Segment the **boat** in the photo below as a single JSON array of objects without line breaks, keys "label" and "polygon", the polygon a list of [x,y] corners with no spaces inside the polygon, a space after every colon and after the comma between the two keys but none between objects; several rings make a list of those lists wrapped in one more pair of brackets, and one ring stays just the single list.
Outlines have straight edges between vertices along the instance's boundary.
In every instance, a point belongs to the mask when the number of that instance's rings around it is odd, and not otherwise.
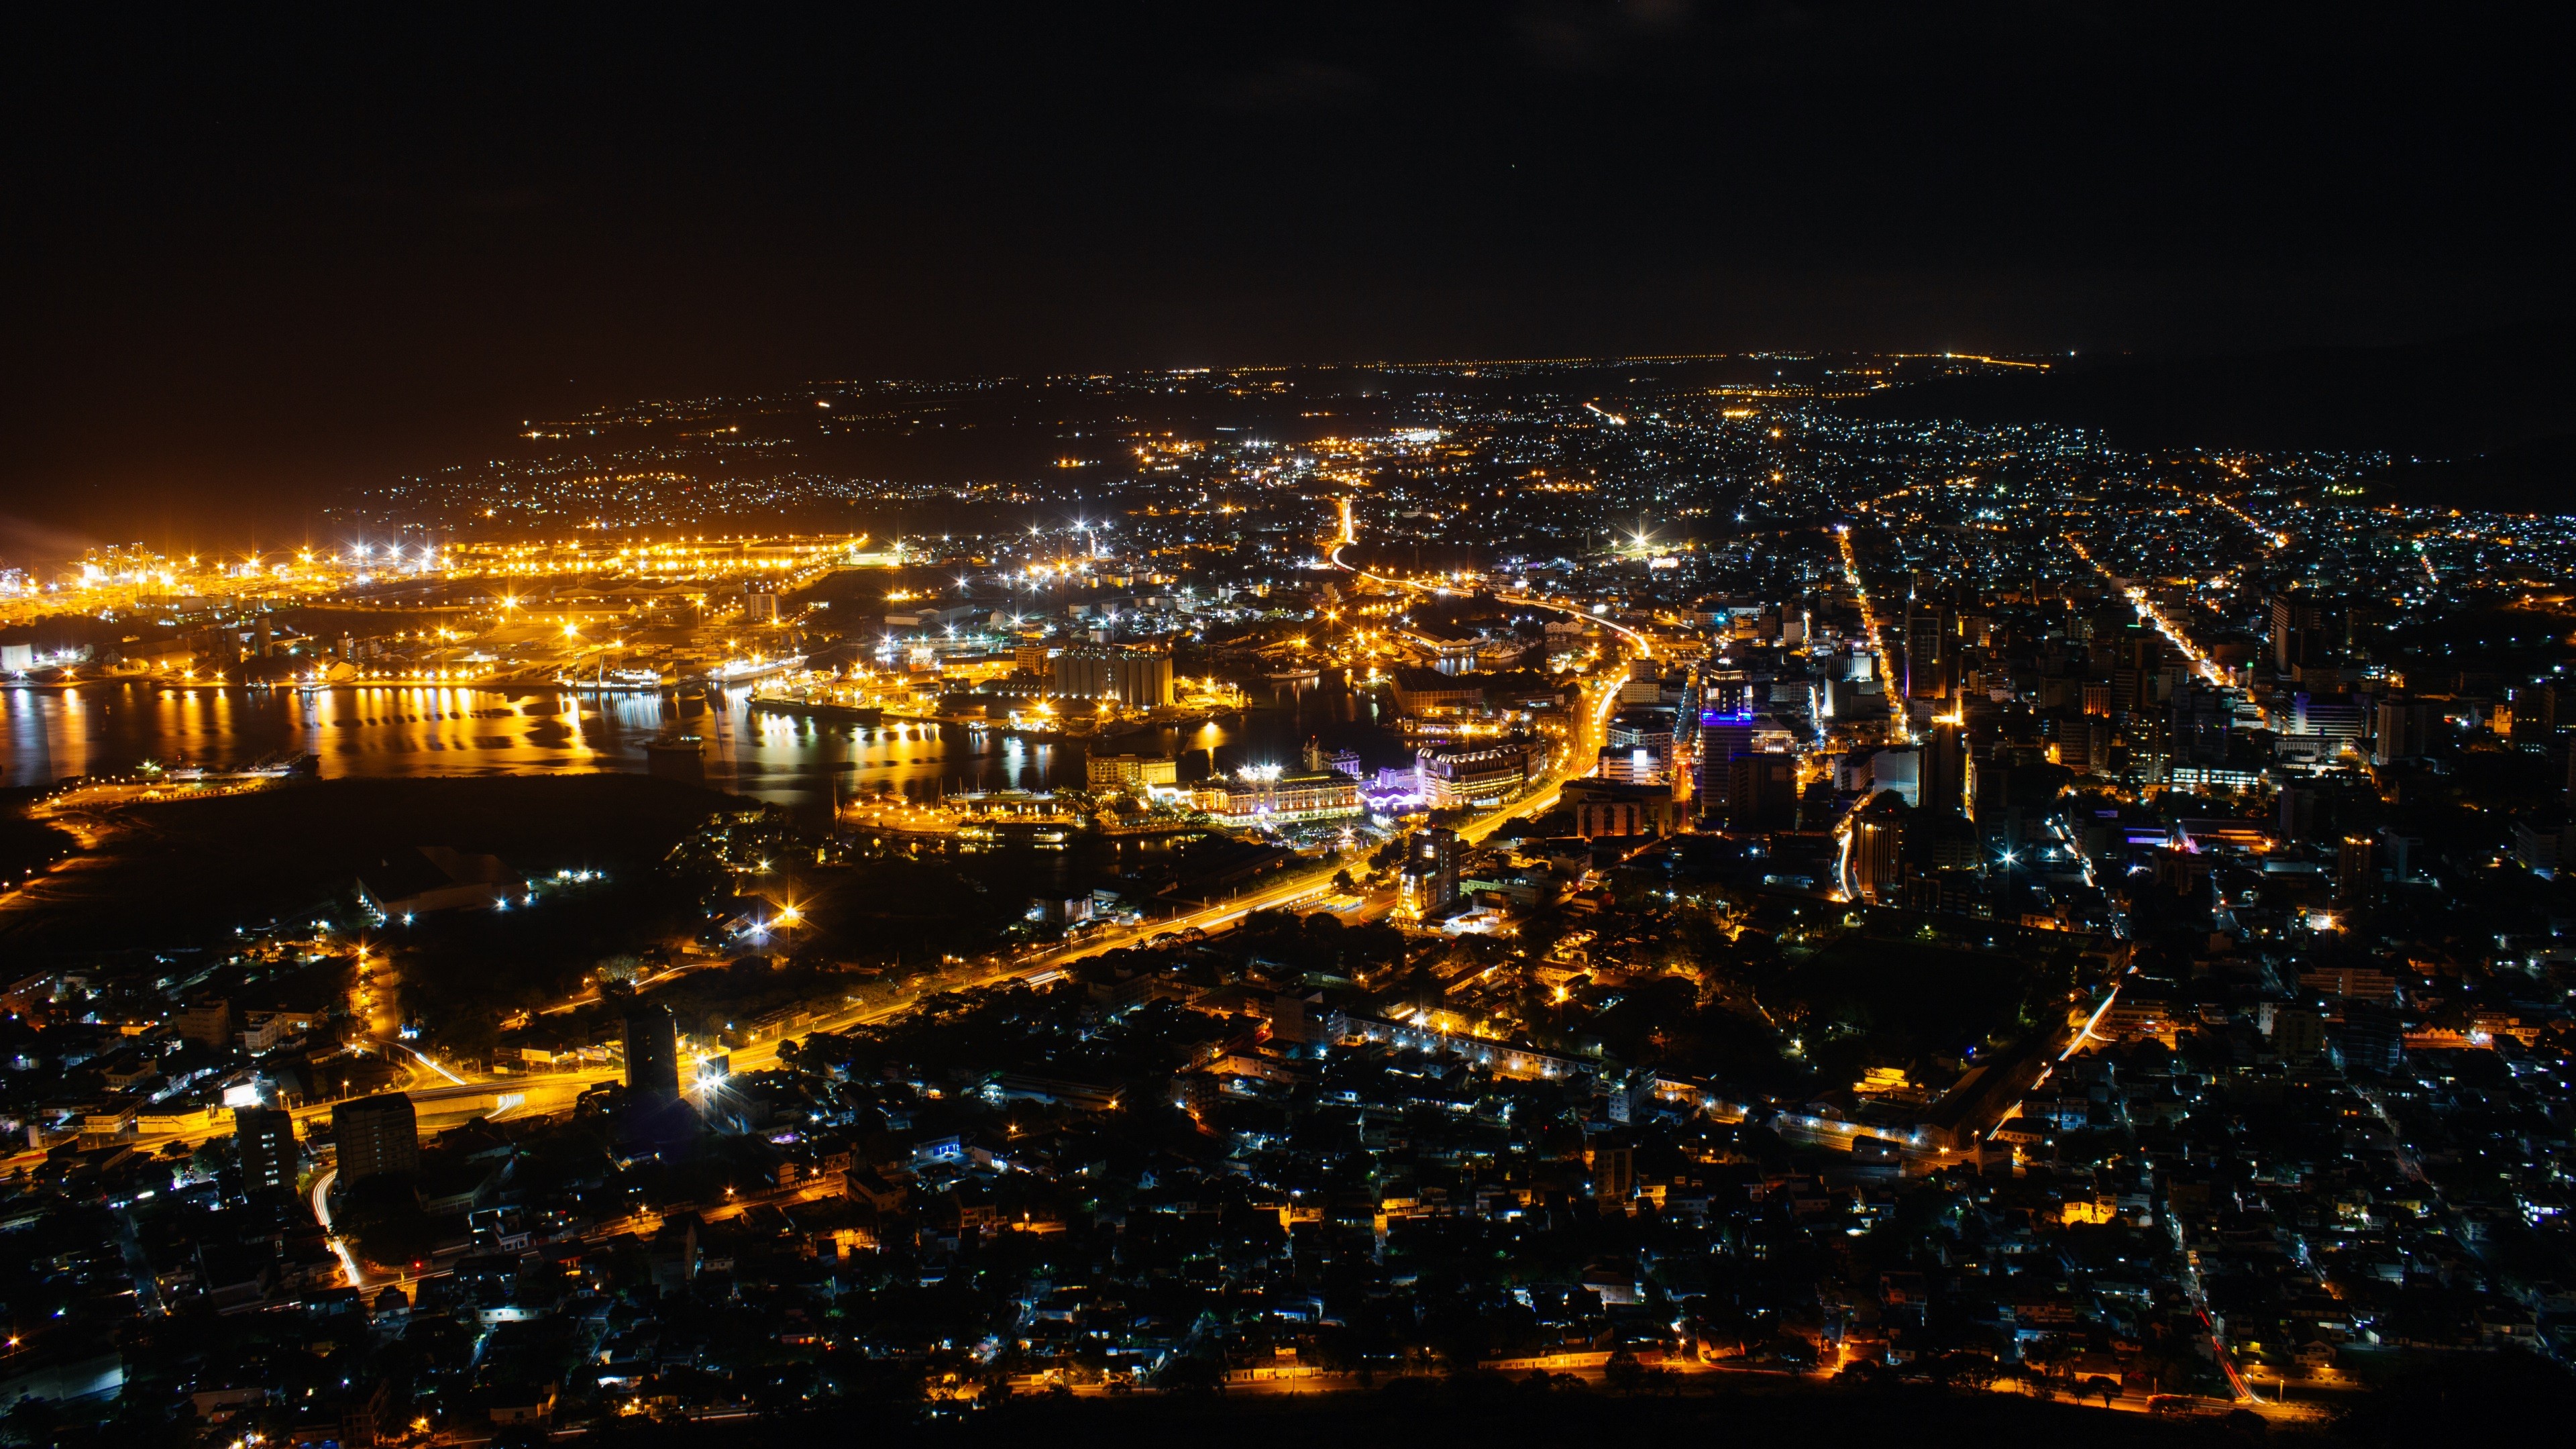
[{"label": "boat", "polygon": [[702,738],[695,735],[670,735],[650,741],[645,745],[648,775],[654,778],[675,780],[695,784],[705,784],[705,774]]},{"label": "boat", "polygon": [[254,779],[272,780],[319,775],[320,759],[317,754],[288,750],[269,755],[243,765],[226,767],[183,762],[164,767],[146,765],[145,773],[156,774],[173,783],[225,784]]},{"label": "boat", "polygon": [[874,726],[883,723],[885,712],[882,707],[839,704],[827,701],[809,701],[787,696],[756,696],[749,701],[748,708],[753,711],[835,722]]}]

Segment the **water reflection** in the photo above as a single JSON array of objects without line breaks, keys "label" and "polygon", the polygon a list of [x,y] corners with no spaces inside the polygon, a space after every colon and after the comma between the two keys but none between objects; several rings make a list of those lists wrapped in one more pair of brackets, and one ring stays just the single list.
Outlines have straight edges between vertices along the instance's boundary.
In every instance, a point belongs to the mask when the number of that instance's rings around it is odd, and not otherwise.
[{"label": "water reflection", "polygon": [[[703,737],[708,783],[784,804],[815,804],[829,795],[888,789],[923,798],[958,789],[1045,788],[1081,782],[1086,749],[1080,742],[1034,741],[964,726],[898,723],[874,729],[749,711],[747,689],[709,700],[696,696],[398,687],[347,688],[309,693],[210,687],[164,688],[138,683],[89,686],[74,690],[0,689],[0,784],[35,785],[73,774],[122,772],[145,760],[235,767],[286,752],[314,754],[325,777],[484,775],[600,770],[645,772],[647,743],[675,728]],[[1372,767],[1400,759],[1401,749],[1379,726],[1378,699],[1328,676],[1325,682],[1279,689],[1265,707],[1225,722],[1141,731],[1103,741],[1102,750],[1172,753],[1185,780],[1248,763],[1291,763],[1307,738],[1329,749],[1359,748]]]}]

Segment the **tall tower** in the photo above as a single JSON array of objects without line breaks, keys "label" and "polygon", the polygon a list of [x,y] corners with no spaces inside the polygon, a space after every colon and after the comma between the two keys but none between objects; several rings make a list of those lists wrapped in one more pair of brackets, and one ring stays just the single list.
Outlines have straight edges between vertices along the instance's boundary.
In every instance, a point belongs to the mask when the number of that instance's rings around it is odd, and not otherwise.
[{"label": "tall tower", "polygon": [[1905,624],[1905,695],[1914,699],[1940,699],[1948,697],[1948,632],[1943,610],[1938,605],[1909,603]]},{"label": "tall tower", "polygon": [[626,1084],[630,1091],[658,1102],[671,1102],[679,1097],[679,1076],[675,1021],[667,1006],[639,1002],[629,1005],[623,1016]]},{"label": "tall tower", "polygon": [[1937,720],[1929,729],[1922,744],[1917,798],[1921,809],[1939,812],[1958,812],[1965,799],[1967,764],[1962,724]]},{"label": "tall tower", "polygon": [[2377,891],[2379,881],[2375,839],[2369,836],[2347,835],[2341,841],[2338,849],[2336,887],[2336,903],[2344,908],[2357,908],[2370,904]]}]

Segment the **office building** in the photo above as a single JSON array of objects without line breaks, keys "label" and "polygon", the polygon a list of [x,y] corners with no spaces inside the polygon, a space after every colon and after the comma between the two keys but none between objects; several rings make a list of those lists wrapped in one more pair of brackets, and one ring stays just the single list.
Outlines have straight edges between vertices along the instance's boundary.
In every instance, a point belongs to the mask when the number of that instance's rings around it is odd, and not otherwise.
[{"label": "office building", "polygon": [[1460,870],[1463,842],[1454,830],[1438,827],[1414,832],[1408,839],[1405,860],[1399,880],[1398,915],[1413,919],[1427,919],[1444,911],[1460,899]]},{"label": "office building", "polygon": [[1853,821],[1848,862],[1849,887],[1856,898],[1872,904],[1897,904],[1903,880],[1903,839],[1906,823],[1903,811],[1874,804],[1865,808]]},{"label": "office building", "polygon": [[2427,749],[2434,719],[2433,707],[2427,702],[2392,697],[2381,700],[2377,705],[2371,762],[2375,765],[2384,766],[2421,757]]},{"label": "office building", "polygon": [[1668,763],[1663,754],[1656,750],[1641,746],[1633,747],[1603,746],[1597,754],[1596,773],[1602,778],[1624,784],[1641,785],[1668,783]]},{"label": "office building", "polygon": [[234,1147],[245,1195],[255,1196],[268,1191],[292,1191],[296,1185],[300,1162],[292,1115],[284,1109],[264,1107],[236,1108],[234,1119]]},{"label": "office building", "polygon": [[1911,699],[1941,699],[1949,696],[1947,634],[1942,610],[1935,606],[1909,606],[1905,629],[1905,694]]},{"label": "office building", "polygon": [[1797,808],[1796,756],[1783,753],[1738,753],[1730,763],[1726,816],[1729,826],[1741,830],[1787,830],[1795,827]]},{"label": "office building", "polygon": [[2376,894],[2379,878],[2375,839],[2365,836],[2346,836],[2341,841],[2338,852],[2336,880],[2336,899],[2338,906],[2353,907],[2367,905]]},{"label": "office building", "polygon": [[2275,594],[2269,601],[2267,643],[2273,669],[2285,674],[2304,665],[2315,665],[2326,658],[2328,621],[2326,609],[2314,602]]},{"label": "office building", "polygon": [[2317,839],[2317,811],[2319,792],[2313,788],[2291,787],[2280,790],[2276,834],[2283,844],[2295,844]]},{"label": "office building", "polygon": [[417,1115],[410,1097],[398,1092],[341,1103],[332,1110],[332,1129],[338,1152],[338,1169],[343,1186],[388,1173],[415,1173],[419,1166]]},{"label": "office building", "polygon": [[627,1089],[641,1098],[662,1102],[675,1101],[679,1095],[679,1071],[675,1021],[667,1006],[639,1002],[630,1004],[622,1017]]},{"label": "office building", "polygon": [[1935,721],[1925,732],[1918,762],[1918,788],[1915,801],[1920,808],[1938,812],[1955,812],[1964,808],[1967,782],[1967,754],[1961,724],[1946,720]]}]

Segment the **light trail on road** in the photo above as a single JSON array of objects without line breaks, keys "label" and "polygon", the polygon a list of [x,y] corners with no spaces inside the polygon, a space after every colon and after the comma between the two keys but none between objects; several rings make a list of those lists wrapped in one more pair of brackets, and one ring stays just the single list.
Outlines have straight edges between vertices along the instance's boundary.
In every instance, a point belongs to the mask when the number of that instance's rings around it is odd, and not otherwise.
[{"label": "light trail on road", "polygon": [[326,1235],[326,1242],[341,1261],[343,1271],[351,1288],[363,1290],[367,1286],[360,1263],[341,1235],[336,1232],[327,1201],[330,1189],[336,1183],[337,1168],[324,1169],[317,1177],[310,1192],[310,1202],[317,1222]]},{"label": "light trail on road", "polygon": [[458,1075],[440,1062],[406,1043],[396,1041],[388,1043],[408,1052],[422,1063],[445,1078],[452,1084],[459,1086],[474,1085],[465,1078]]}]

